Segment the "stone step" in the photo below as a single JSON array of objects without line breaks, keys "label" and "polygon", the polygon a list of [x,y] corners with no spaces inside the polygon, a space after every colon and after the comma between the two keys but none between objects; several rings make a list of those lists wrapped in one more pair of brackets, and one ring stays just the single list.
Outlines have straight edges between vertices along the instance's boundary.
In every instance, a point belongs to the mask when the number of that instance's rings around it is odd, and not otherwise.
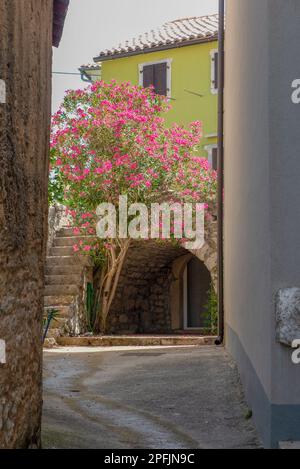
[{"label": "stone step", "polygon": [[53,321],[51,322],[49,330],[50,329],[59,329],[61,330],[66,323],[68,318],[64,317],[58,317]]},{"label": "stone step", "polygon": [[58,317],[54,319],[56,320],[52,320],[50,324],[49,330],[56,329],[61,329],[66,324],[68,317]]},{"label": "stone step", "polygon": [[59,328],[50,328],[47,333],[47,338],[49,339],[53,338],[56,339],[60,337],[61,333]]},{"label": "stone step", "polygon": [[50,295],[45,295],[44,298],[44,306],[47,307],[51,307],[55,309],[59,309],[57,307],[65,306],[69,306],[73,303],[74,297],[70,295],[60,295],[56,296]]},{"label": "stone step", "polygon": [[59,237],[55,238],[53,247],[65,247],[69,246],[73,247],[75,244],[79,244],[79,242],[83,239],[85,238],[81,237],[75,236],[72,236],[68,237]]},{"label": "stone step", "polygon": [[58,344],[62,346],[89,346],[93,347],[110,346],[185,346],[194,346],[196,347],[201,346],[214,345],[216,337],[210,336],[157,336],[92,336],[70,337],[59,337],[57,340]]},{"label": "stone step", "polygon": [[59,305],[61,306],[54,306],[56,307],[50,306],[48,306],[44,307],[45,316],[47,316],[48,312],[48,310],[53,309],[54,309],[58,310],[59,314],[58,318],[63,318],[65,319],[69,317],[71,313],[70,306],[63,306]]},{"label": "stone step", "polygon": [[79,264],[71,265],[64,265],[58,266],[54,265],[46,266],[45,271],[45,275],[49,276],[70,275],[74,274],[75,275],[81,276],[83,270],[83,266],[79,263]]},{"label": "stone step", "polygon": [[50,256],[70,256],[74,255],[74,251],[73,246],[61,246],[57,247],[52,247],[50,250]]},{"label": "stone step", "polygon": [[74,228],[70,227],[63,227],[56,233],[56,237],[70,237],[74,236]]},{"label": "stone step", "polygon": [[58,346],[58,345],[55,339],[53,338],[46,338],[44,342],[43,347],[45,349],[51,349]]},{"label": "stone step", "polygon": [[50,275],[46,275],[45,278],[45,284],[48,285],[64,285],[73,284],[77,285],[80,283],[81,277],[80,273],[75,274],[71,273],[72,271],[69,273],[71,274],[61,275],[54,275],[56,274]]},{"label": "stone step", "polygon": [[46,266],[49,267],[53,266],[57,267],[66,266],[76,266],[80,265],[81,267],[86,266],[92,266],[93,264],[92,259],[88,256],[82,256],[72,255],[70,256],[47,256],[46,262]]},{"label": "stone step", "polygon": [[65,284],[59,285],[61,284],[58,284],[54,285],[46,285],[44,291],[44,295],[47,296],[74,295],[74,296],[78,294],[79,292],[79,288],[77,284]]}]

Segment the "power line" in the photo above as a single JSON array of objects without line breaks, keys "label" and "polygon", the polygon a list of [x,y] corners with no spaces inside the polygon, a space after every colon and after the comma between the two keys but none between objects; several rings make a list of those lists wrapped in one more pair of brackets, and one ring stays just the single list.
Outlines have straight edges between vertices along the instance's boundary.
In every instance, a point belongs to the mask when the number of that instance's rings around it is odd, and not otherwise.
[{"label": "power line", "polygon": [[67,72],[54,72],[56,71],[52,72],[52,74],[63,75],[72,75],[81,76],[81,73]]}]

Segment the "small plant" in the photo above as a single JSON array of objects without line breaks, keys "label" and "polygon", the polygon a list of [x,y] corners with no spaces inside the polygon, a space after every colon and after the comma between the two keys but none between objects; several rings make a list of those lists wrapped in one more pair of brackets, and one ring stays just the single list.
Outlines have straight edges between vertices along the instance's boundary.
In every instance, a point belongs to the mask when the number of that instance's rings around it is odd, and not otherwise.
[{"label": "small plant", "polygon": [[90,332],[94,332],[96,320],[97,320],[97,315],[98,311],[99,301],[97,301],[97,298],[95,290],[92,284],[88,282],[87,286],[86,303],[86,316],[88,331]]},{"label": "small plant", "polygon": [[57,203],[62,204],[64,203],[64,184],[60,175],[57,169],[57,168],[51,170],[49,180],[48,194],[48,198],[49,206],[53,205]]},{"label": "small plant", "polygon": [[59,311],[55,309],[50,309],[47,313],[47,315],[44,319],[44,329],[43,340],[42,342],[44,343],[52,321],[56,321],[59,314]]},{"label": "small plant", "polygon": [[214,288],[213,284],[211,284],[211,286],[208,292],[208,298],[207,303],[204,308],[204,313],[207,324],[207,326],[210,330],[212,334],[217,334],[218,330],[218,304],[217,295]]}]

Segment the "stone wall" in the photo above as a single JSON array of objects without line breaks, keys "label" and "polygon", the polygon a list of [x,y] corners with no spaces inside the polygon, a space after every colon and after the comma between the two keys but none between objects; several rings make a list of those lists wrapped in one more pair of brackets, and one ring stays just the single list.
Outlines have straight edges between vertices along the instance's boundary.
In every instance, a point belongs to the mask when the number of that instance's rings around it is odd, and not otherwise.
[{"label": "stone wall", "polygon": [[204,262],[211,274],[212,281],[216,287],[217,280],[217,224],[214,218],[206,222],[206,241],[202,249],[192,253],[170,242],[140,241],[133,241],[129,250],[120,278],[115,298],[110,311],[107,324],[109,333],[166,333],[183,328],[182,319],[182,273],[187,263],[193,255]]},{"label": "stone wall", "polygon": [[44,262],[47,234],[47,201],[48,149],[50,114],[51,82],[52,0],[0,0],[0,78],[6,81],[7,95],[7,104],[0,104],[0,240],[0,338],[6,342],[6,364],[0,366],[0,448],[19,448],[38,447],[40,443],[40,424],[42,404],[42,349],[41,344],[44,276]]},{"label": "stone wall", "polygon": [[172,261],[186,253],[185,249],[175,246],[170,243],[157,243],[153,241],[134,241],[128,253],[122,272],[116,294],[108,319],[108,330],[112,333],[163,333],[171,330],[171,320],[169,304],[169,292],[172,279]]}]

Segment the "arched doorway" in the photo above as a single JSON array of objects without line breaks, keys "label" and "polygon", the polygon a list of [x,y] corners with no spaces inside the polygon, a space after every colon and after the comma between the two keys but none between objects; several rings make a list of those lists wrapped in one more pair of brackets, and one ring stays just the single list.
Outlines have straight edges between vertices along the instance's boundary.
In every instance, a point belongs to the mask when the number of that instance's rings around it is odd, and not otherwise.
[{"label": "arched doorway", "polygon": [[[165,334],[181,332],[187,330],[202,333],[201,329],[209,329],[209,321],[205,321],[204,307],[207,302],[209,290],[215,279],[215,251],[207,243],[200,252],[193,253],[169,241],[159,243],[153,240],[132,242],[121,273],[118,286],[108,319],[108,333],[113,334]],[[185,308],[187,313],[185,322]],[[188,280],[185,285],[185,276]]]},{"label": "arched doorway", "polygon": [[184,331],[191,332],[207,333],[212,327],[210,313],[206,307],[209,301],[214,284],[214,278],[211,272],[203,261],[191,253],[188,253],[174,260],[172,267],[172,273],[173,279],[170,290],[170,303],[172,330],[176,332]]},{"label": "arched doorway", "polygon": [[195,257],[192,257],[186,265],[183,275],[183,322],[184,330],[188,330],[203,329],[207,327],[207,318],[205,312],[205,308],[207,304],[209,292],[211,284],[211,275],[204,263]]}]

